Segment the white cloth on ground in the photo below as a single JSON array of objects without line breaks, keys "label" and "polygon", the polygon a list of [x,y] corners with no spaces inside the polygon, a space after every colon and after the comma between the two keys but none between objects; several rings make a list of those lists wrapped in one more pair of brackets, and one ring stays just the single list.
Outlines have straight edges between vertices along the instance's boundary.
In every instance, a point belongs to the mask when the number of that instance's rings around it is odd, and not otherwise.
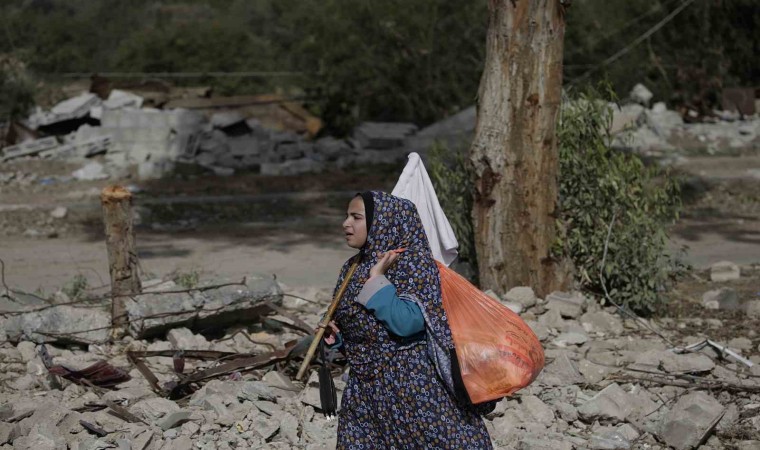
[{"label": "white cloth on ground", "polygon": [[416,206],[428,239],[434,258],[447,266],[455,260],[458,254],[458,243],[452,228],[441,207],[430,178],[419,155],[413,152],[408,155],[408,161],[396,185],[392,191],[392,195],[412,201]]}]

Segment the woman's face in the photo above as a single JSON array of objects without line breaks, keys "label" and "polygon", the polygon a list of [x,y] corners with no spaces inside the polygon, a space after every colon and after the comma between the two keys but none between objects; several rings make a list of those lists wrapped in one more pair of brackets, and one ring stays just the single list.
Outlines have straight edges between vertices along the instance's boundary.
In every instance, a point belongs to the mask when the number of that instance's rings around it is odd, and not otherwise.
[{"label": "woman's face", "polygon": [[349,203],[345,220],[343,223],[343,229],[348,246],[353,248],[360,249],[366,243],[368,234],[367,227],[364,203],[362,198],[358,196],[352,199]]}]

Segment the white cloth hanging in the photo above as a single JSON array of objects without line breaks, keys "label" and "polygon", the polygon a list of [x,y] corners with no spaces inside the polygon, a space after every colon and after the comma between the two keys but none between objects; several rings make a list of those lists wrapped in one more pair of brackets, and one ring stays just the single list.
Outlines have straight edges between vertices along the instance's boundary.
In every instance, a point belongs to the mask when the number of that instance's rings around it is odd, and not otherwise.
[{"label": "white cloth hanging", "polygon": [[392,195],[412,201],[417,209],[429,241],[433,256],[437,260],[448,266],[455,260],[458,254],[458,243],[451,226],[440,205],[432,183],[421,159],[417,153],[409,153],[408,161],[396,185],[392,191]]}]

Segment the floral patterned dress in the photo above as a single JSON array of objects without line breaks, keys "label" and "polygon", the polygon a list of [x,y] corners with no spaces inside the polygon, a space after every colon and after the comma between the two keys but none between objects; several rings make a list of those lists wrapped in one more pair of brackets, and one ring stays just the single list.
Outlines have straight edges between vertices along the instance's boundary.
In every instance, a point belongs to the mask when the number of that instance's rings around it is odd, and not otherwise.
[{"label": "floral patterned dress", "polygon": [[[335,321],[340,329],[350,367],[349,379],[340,404],[337,448],[344,450],[459,449],[483,450],[492,448],[490,438],[477,408],[459,405],[442,380],[431,347],[453,348],[449,327],[442,305],[438,270],[433,259],[419,216],[412,202],[381,192],[371,192],[373,202],[367,242],[359,256],[361,261],[336,312]],[[415,302],[421,309],[426,321],[426,337],[402,338],[394,335],[369,311],[355,300],[369,276],[370,269],[384,251],[399,248],[407,249],[385,275],[395,286],[400,297]],[[337,286],[341,285],[352,259],[344,264]]]}]

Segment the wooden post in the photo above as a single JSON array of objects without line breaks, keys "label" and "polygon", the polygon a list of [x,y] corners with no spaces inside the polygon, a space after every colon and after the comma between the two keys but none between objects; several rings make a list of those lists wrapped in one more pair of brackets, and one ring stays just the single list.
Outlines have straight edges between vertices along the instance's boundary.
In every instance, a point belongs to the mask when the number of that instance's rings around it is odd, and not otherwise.
[{"label": "wooden post", "polygon": [[124,300],[125,296],[140,293],[141,287],[138,272],[138,260],[135,248],[132,208],[132,194],[122,186],[107,186],[101,193],[101,198],[108,254],[112,296],[112,329],[111,338],[117,339],[125,335],[127,327],[127,318]]}]

